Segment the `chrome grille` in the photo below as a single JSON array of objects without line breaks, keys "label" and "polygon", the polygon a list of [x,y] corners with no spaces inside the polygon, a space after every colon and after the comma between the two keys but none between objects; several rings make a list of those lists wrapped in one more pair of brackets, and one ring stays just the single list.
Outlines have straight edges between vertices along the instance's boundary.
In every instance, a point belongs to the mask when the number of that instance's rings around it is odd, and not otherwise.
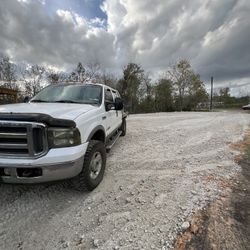
[{"label": "chrome grille", "polygon": [[47,143],[46,128],[44,124],[40,123],[29,122],[9,121],[0,121],[0,156],[19,157],[27,157],[34,158],[39,157],[43,155],[47,152],[48,148]]}]

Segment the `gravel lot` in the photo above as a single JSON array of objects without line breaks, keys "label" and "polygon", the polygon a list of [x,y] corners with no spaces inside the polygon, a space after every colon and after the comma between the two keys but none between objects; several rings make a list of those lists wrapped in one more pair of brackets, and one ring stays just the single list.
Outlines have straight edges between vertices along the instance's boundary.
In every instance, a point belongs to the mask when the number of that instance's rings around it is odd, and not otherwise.
[{"label": "gravel lot", "polygon": [[19,249],[31,250],[36,249],[129,249],[166,249],[170,248],[177,234],[185,229],[194,211],[202,208],[222,191],[216,181],[209,181],[206,185],[204,181],[210,174],[227,179],[241,169],[233,160],[236,153],[229,148],[228,143],[242,139],[243,133],[250,122],[250,117],[249,113],[224,112],[215,112],[211,113],[165,113],[142,115],[131,115],[128,119],[128,132],[126,137],[120,138],[115,146],[108,155],[106,175],[101,185],[91,193],[82,193],[74,190],[68,182],[47,185],[23,186],[0,185],[1,202],[0,207],[0,249],[8,250]]}]

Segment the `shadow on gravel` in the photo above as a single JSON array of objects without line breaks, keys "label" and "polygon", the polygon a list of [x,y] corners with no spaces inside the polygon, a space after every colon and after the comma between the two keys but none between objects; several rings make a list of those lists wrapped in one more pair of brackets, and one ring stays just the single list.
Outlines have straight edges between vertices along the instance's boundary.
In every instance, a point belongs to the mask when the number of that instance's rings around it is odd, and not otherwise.
[{"label": "shadow on gravel", "polygon": [[181,250],[182,249],[201,249],[208,250],[212,249],[239,250],[250,249],[250,142],[250,136],[249,134],[244,143],[244,155],[238,162],[242,168],[242,172],[238,174],[235,178],[230,180],[227,187],[224,191],[220,198],[211,204],[204,210],[196,214],[192,220],[190,228],[176,239],[175,249]]}]

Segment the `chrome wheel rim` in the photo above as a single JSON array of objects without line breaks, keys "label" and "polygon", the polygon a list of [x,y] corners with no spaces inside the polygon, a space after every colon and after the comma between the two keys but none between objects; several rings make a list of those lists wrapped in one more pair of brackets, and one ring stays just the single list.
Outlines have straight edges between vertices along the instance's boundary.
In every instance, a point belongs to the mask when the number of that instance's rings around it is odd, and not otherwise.
[{"label": "chrome wheel rim", "polygon": [[100,172],[102,167],[102,156],[100,152],[95,152],[92,157],[90,164],[90,176],[92,179],[96,179]]}]

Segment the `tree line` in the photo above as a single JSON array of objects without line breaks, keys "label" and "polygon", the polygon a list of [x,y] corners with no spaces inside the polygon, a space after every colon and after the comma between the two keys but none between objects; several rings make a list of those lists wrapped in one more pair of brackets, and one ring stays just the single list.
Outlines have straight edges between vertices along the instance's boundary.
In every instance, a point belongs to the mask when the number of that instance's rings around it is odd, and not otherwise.
[{"label": "tree line", "polygon": [[142,68],[142,67],[134,63],[130,63],[123,69],[123,77],[117,81],[117,87],[125,101],[125,104],[131,113],[144,112],[159,112],[191,110],[195,110],[199,103],[208,101],[209,97],[204,84],[200,78],[199,74],[196,74],[187,60],[181,60],[175,65],[169,68],[165,75],[155,81],[152,81]]},{"label": "tree line", "polygon": [[[189,111],[199,109],[201,103],[209,103],[209,95],[201,78],[192,68],[188,60],[183,59],[166,70],[165,74],[158,79],[154,80],[150,79],[149,74],[139,65],[135,63],[129,63],[124,67],[120,78],[115,77],[113,74],[103,71],[98,63],[92,63],[84,65],[80,62],[76,65],[75,69],[70,72],[59,72],[39,65],[13,64],[7,56],[0,56],[0,81],[4,87],[18,90],[20,94],[20,98],[27,96],[31,97],[38,93],[42,88],[48,84],[54,84],[72,82],[77,82],[84,83],[90,81],[97,83],[101,83],[118,89],[124,101],[126,109],[131,113],[161,112],[178,111]],[[232,101],[230,94],[230,90],[224,88],[213,98],[217,101],[226,102]]]},{"label": "tree line", "polygon": [[219,103],[220,107],[225,108],[239,108],[249,103],[250,103],[250,97],[246,92],[245,95],[237,97],[231,95],[229,87],[225,87],[223,88],[219,88],[214,94],[213,99],[215,103]]}]

